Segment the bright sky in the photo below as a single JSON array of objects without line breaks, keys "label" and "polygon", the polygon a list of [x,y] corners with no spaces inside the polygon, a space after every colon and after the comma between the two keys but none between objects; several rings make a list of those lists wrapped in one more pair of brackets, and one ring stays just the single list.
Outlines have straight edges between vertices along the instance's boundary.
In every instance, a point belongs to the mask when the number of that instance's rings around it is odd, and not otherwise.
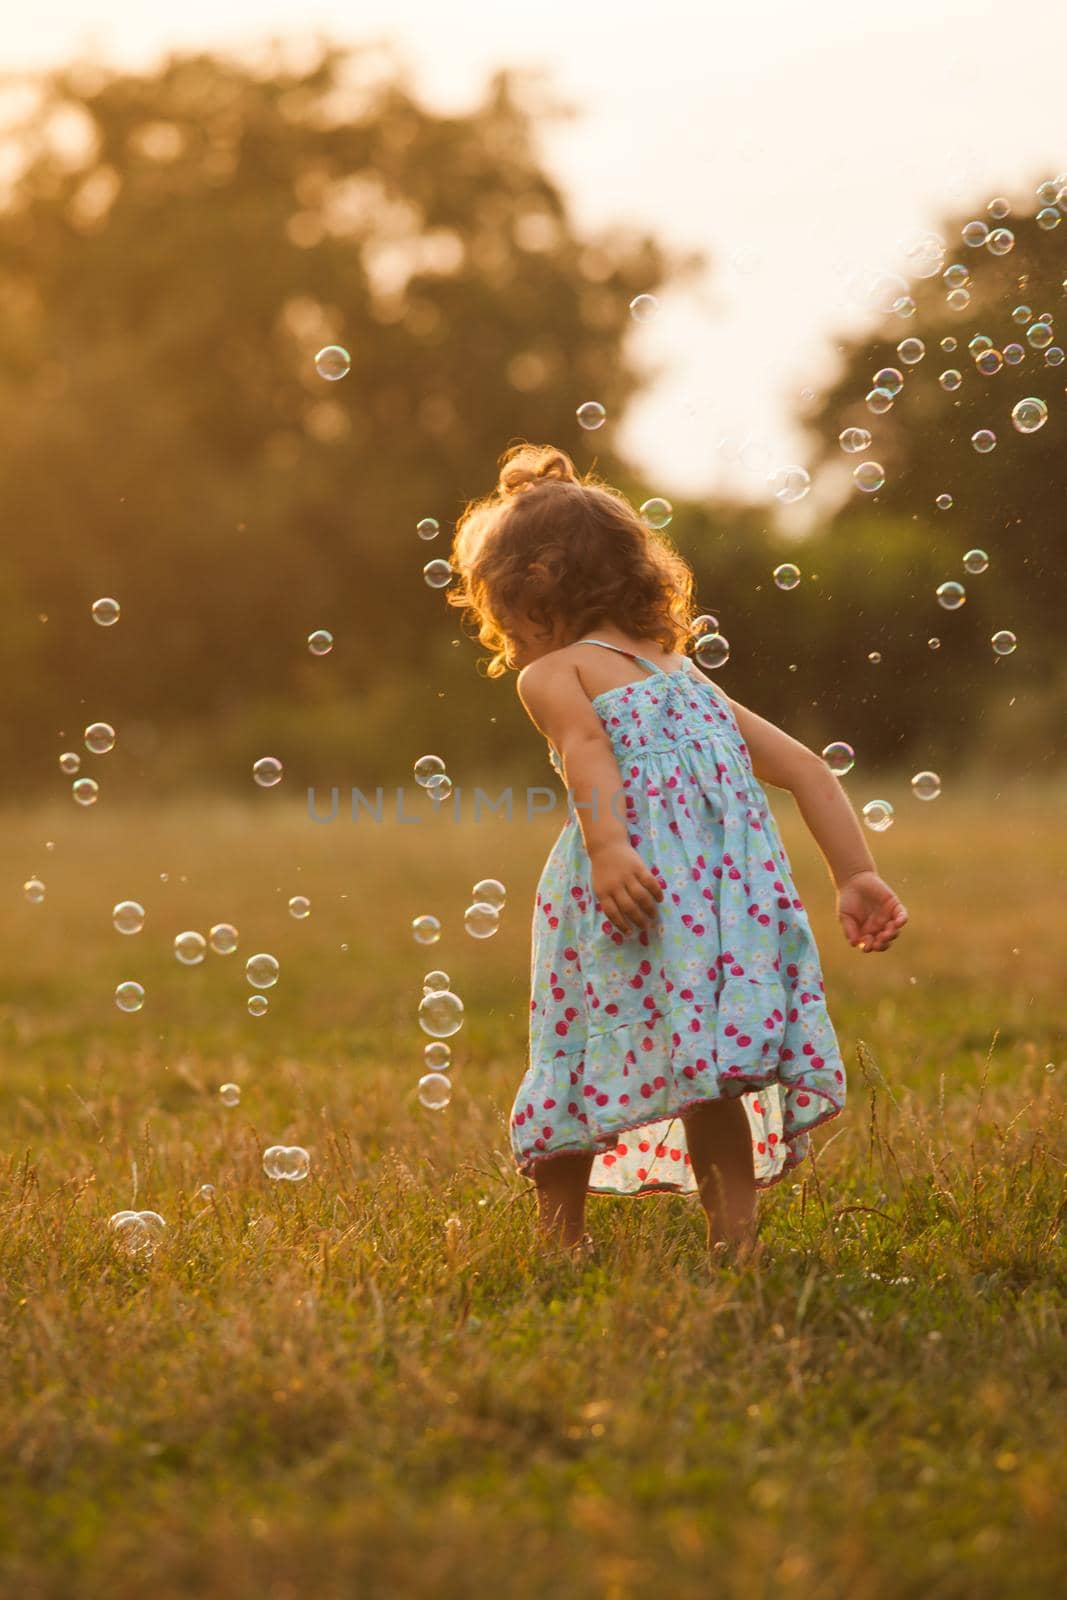
[{"label": "bright sky", "polygon": [[1062,70],[1067,53],[1067,6],[1053,0],[892,0],[869,7],[860,0],[647,0],[539,0],[520,6],[491,0],[259,0],[185,0],[176,7],[145,6],[142,0],[44,0],[8,15],[0,44],[0,68],[52,63],[90,48],[106,59],[142,65],[171,46],[251,46],[271,35],[301,38],[320,31],[346,43],[389,38],[409,65],[416,90],[434,107],[457,110],[474,105],[490,70],[499,65],[544,65],[559,95],[582,107],[582,119],[549,131],[541,149],[583,227],[615,222],[654,231],[665,246],[705,249],[715,264],[706,284],[696,292],[661,292],[661,315],[634,330],[634,352],[660,374],[616,439],[663,492],[698,494],[722,490],[763,495],[767,470],[802,457],[789,415],[800,390],[832,371],[835,339],[858,318],[850,275],[901,268],[903,248],[946,210],[968,205],[977,216],[997,193],[1031,208],[1035,182],[1067,168]]}]

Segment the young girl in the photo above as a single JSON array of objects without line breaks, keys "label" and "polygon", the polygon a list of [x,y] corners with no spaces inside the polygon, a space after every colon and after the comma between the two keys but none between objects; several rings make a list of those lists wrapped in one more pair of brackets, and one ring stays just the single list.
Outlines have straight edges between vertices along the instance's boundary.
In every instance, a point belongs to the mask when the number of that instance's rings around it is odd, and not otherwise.
[{"label": "young girl", "polygon": [[510,1137],[518,1171],[537,1185],[540,1238],[583,1249],[586,1194],[698,1193],[708,1220],[708,1245],[744,1258],[756,1244],[756,1192],[781,1180],[805,1158],[812,1128],[840,1114],[847,1094],[843,1063],[826,1007],[818,953],[761,781],[789,790],[831,869],[844,936],[863,951],[885,951],[908,919],[906,909],[879,875],[850,801],[819,755],[726,695],[681,653],[691,633],[693,573],[664,536],[647,527],[620,492],[577,471],[559,449],[519,445],[505,453],[495,493],[468,506],[458,522],[451,563],[460,580],[447,598],[474,613],[480,641],[494,650],[489,676],[519,667],[517,690],[568,789],[569,815],[540,876],[534,909],[529,1061],[511,1112]]}]

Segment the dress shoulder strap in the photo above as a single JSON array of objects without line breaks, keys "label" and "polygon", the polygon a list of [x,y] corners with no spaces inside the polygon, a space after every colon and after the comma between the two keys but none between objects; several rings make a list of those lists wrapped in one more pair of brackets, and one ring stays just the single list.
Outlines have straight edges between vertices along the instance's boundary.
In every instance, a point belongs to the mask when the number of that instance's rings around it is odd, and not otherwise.
[{"label": "dress shoulder strap", "polygon": [[614,644],[593,638],[584,638],[574,642],[592,644],[615,651],[634,661],[655,675],[662,675],[663,669],[657,667],[647,659],[643,657]]}]

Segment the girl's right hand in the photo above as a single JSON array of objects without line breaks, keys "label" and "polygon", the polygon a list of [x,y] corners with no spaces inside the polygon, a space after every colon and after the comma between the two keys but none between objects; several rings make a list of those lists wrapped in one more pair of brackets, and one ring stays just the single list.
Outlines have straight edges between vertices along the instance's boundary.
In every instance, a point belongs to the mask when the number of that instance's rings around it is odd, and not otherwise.
[{"label": "girl's right hand", "polygon": [[624,935],[631,931],[631,924],[639,930],[646,930],[652,926],[664,891],[659,881],[627,841],[604,846],[591,857],[591,883],[595,898],[614,926]]},{"label": "girl's right hand", "polygon": [[884,951],[895,940],[908,919],[908,912],[889,885],[872,871],[863,871],[850,878],[838,888],[837,913],[847,941],[865,952]]}]

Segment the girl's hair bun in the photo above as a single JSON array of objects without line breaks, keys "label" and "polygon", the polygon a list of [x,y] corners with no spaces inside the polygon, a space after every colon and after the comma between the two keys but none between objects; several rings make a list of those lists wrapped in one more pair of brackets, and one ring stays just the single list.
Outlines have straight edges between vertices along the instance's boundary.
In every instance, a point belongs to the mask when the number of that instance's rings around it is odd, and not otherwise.
[{"label": "girl's hair bun", "polygon": [[554,447],[546,446],[518,445],[505,455],[498,479],[498,491],[503,496],[511,495],[543,481],[555,481],[578,484],[580,480],[573,463],[566,453]]}]

